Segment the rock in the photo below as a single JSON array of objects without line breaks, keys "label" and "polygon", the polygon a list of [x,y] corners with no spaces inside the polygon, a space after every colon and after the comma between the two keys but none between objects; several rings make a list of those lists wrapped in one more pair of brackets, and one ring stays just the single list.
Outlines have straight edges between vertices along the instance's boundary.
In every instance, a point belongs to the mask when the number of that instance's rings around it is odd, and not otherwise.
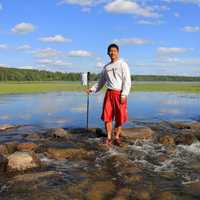
[{"label": "rock", "polygon": [[6,170],[7,160],[3,155],[0,155],[0,172],[4,172]]},{"label": "rock", "polygon": [[21,182],[22,181],[24,182],[28,182],[35,181],[41,178],[55,176],[59,175],[59,173],[55,171],[46,171],[44,172],[37,172],[25,174],[22,174],[12,177],[12,179],[9,183]]},{"label": "rock", "polygon": [[47,156],[52,158],[60,160],[65,159],[77,158],[80,159],[89,158],[87,157],[92,156],[94,155],[93,152],[89,152],[81,148],[80,149],[72,148],[51,148],[51,147],[47,149]]},{"label": "rock", "polygon": [[194,142],[195,138],[193,135],[186,133],[188,134],[179,134],[176,136],[175,137],[175,141],[176,145],[182,144],[185,145],[190,145]]},{"label": "rock", "polygon": [[49,130],[48,133],[53,137],[61,138],[65,138],[69,137],[69,133],[67,131],[62,128],[53,128]]},{"label": "rock", "polygon": [[164,162],[168,159],[170,158],[166,155],[164,154],[160,155],[158,157],[159,162]]},{"label": "rock", "polygon": [[172,125],[174,128],[181,129],[190,129],[191,127],[191,125],[189,124],[183,123],[176,122],[172,123]]},{"label": "rock", "polygon": [[114,193],[115,189],[115,186],[113,182],[111,181],[96,181],[98,182],[94,182],[91,186],[91,189],[89,191],[87,195],[87,198],[85,199],[92,200],[101,200],[108,199],[109,195],[113,195],[111,194]]},{"label": "rock", "polygon": [[200,129],[200,122],[196,122],[194,123],[193,123],[189,126],[193,129]]},{"label": "rock", "polygon": [[5,145],[3,144],[1,144],[0,147],[0,155],[7,155],[8,153],[8,151]]},{"label": "rock", "polygon": [[142,189],[138,189],[135,193],[134,197],[138,200],[150,200],[151,198],[151,197],[150,193],[146,190]]},{"label": "rock", "polygon": [[40,161],[37,157],[33,152],[22,152],[18,151],[8,156],[8,161],[7,170],[10,171],[21,171],[33,168],[39,167],[40,165]]},{"label": "rock", "polygon": [[163,135],[165,136],[160,136],[158,140],[158,142],[164,145],[174,145],[175,144],[174,137],[171,135]]},{"label": "rock", "polygon": [[131,128],[123,129],[122,132],[122,137],[132,140],[139,140],[148,139],[152,139],[154,135],[154,131],[150,128],[146,127],[147,128]]},{"label": "rock", "polygon": [[130,188],[123,188],[119,190],[116,195],[112,200],[125,200],[129,199],[129,195],[130,196],[132,191],[131,190]]},{"label": "rock", "polygon": [[17,145],[17,150],[20,151],[35,151],[38,147],[39,146],[33,143],[21,143]]},{"label": "rock", "polygon": [[200,195],[200,181],[195,181],[197,182],[192,182],[185,185],[186,191],[194,196],[199,197]]},{"label": "rock", "polygon": [[172,192],[165,191],[163,192],[159,192],[156,196],[156,200],[176,200],[176,196],[171,193]]},{"label": "rock", "polygon": [[0,125],[0,131],[3,131],[8,129],[15,128],[17,126],[6,124],[2,125]]},{"label": "rock", "polygon": [[10,154],[14,153],[17,149],[17,142],[15,141],[11,141],[13,142],[9,142],[4,144],[9,154]]},{"label": "rock", "polygon": [[26,140],[35,141],[41,140],[40,139],[40,135],[37,133],[30,133],[32,134],[25,135]]}]

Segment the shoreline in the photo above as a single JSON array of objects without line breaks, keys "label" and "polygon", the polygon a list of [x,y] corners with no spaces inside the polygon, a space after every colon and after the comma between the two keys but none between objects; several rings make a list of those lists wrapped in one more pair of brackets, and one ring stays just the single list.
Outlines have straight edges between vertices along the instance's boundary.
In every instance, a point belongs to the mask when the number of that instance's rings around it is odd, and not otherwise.
[{"label": "shoreline", "polygon": [[[19,83],[13,82],[2,82],[4,83],[0,83],[0,94],[13,94],[28,93],[32,93],[53,92],[81,92],[85,90],[85,87],[84,87],[79,83],[54,82],[17,82]],[[196,83],[188,82],[189,83],[183,82],[144,82],[137,82],[132,84],[131,92],[173,92],[190,93],[194,93],[199,94],[200,92],[200,83],[194,82]]]}]

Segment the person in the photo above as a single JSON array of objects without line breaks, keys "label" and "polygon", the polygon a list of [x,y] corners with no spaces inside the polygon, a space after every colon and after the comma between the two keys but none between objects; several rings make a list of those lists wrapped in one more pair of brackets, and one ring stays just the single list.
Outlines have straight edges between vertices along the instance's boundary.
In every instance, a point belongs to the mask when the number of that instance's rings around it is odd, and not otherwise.
[{"label": "person", "polygon": [[108,54],[110,58],[110,62],[104,66],[99,78],[98,82],[91,87],[92,88],[86,89],[87,93],[92,93],[92,92],[96,93],[102,89],[104,85],[107,89],[104,99],[102,113],[101,118],[104,122],[107,135],[106,141],[105,142],[108,146],[112,145],[112,132],[113,130],[112,123],[115,117],[114,136],[115,134],[114,144],[120,146],[121,142],[120,136],[122,129],[122,125],[128,121],[127,102],[127,98],[129,94],[131,87],[131,78],[129,69],[128,65],[124,60],[120,58],[119,53],[119,46],[113,43],[108,46],[107,50],[107,54]]}]

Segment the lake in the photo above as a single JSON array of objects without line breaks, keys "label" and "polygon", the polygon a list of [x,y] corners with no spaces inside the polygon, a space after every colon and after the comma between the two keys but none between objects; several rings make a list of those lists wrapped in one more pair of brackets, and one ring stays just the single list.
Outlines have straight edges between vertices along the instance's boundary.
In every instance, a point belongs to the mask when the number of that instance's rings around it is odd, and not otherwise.
[{"label": "lake", "polygon": [[[79,127],[85,127],[86,123],[87,97],[85,93],[81,92],[54,92],[52,93],[26,94],[0,95],[0,124],[23,124],[36,125],[44,127],[64,127],[68,128]],[[124,127],[130,127],[144,121],[156,122],[165,120],[170,121],[200,121],[200,94],[169,92],[133,92],[129,94],[128,103],[129,122]],[[104,92],[90,95],[89,127],[103,127],[103,123],[100,119],[101,112],[104,94]]]}]

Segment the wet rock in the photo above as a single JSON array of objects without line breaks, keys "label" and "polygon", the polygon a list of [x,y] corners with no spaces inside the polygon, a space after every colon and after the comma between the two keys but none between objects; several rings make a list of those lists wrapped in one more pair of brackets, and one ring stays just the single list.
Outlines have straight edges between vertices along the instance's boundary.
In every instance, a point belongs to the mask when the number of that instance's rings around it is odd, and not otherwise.
[{"label": "wet rock", "polygon": [[97,181],[92,184],[91,188],[88,193],[87,195],[87,199],[90,200],[100,200],[109,199],[109,196],[113,194],[115,190],[115,186],[113,182],[111,181]]},{"label": "wet rock", "polygon": [[25,135],[26,140],[32,141],[36,141],[40,140],[41,137],[40,136],[38,133],[30,133],[32,134]]},{"label": "wet rock", "polygon": [[175,128],[180,129],[191,129],[191,125],[186,123],[183,123],[175,122],[173,124],[172,122],[172,126]]},{"label": "wet rock", "polygon": [[158,138],[158,142],[164,145],[175,145],[175,141],[173,136],[171,135],[163,135],[165,136],[161,136]]},{"label": "wet rock", "polygon": [[58,176],[59,174],[58,172],[54,171],[46,171],[42,172],[37,172],[19,175],[12,177],[12,180],[8,182],[11,184],[18,182],[24,181],[22,182],[28,182],[35,181],[41,178],[44,178],[54,176]]},{"label": "wet rock", "polygon": [[3,155],[0,155],[0,172],[4,172],[6,170],[7,160]]},{"label": "wet rock", "polygon": [[150,195],[149,191],[142,189],[138,189],[135,193],[134,195],[135,199],[140,200],[150,200],[151,198],[151,193]]},{"label": "wet rock", "polygon": [[0,147],[0,155],[7,155],[8,153],[8,151],[5,145],[3,144],[1,144]]},{"label": "wet rock", "polygon": [[125,200],[129,199],[130,196],[132,191],[131,190],[130,188],[123,188],[119,190],[116,195],[112,200]]},{"label": "wet rock", "polygon": [[17,150],[20,151],[35,151],[38,147],[39,146],[33,143],[21,143],[17,145]]},{"label": "wet rock", "polygon": [[146,128],[141,127],[143,128],[135,128],[123,129],[122,132],[122,137],[127,138],[125,139],[136,140],[151,139],[152,139],[154,135],[154,131],[150,128],[146,127]]},{"label": "wet rock", "polygon": [[9,142],[4,144],[9,154],[10,154],[14,153],[17,149],[17,142],[15,141],[11,142]]},{"label": "wet rock", "polygon": [[78,149],[74,148],[51,148],[51,147],[47,149],[47,156],[52,158],[60,160],[65,159],[72,159],[70,158],[78,159],[86,159],[91,156],[94,156],[94,153],[91,151],[89,152],[81,148]]},{"label": "wet rock", "polygon": [[69,137],[69,133],[65,130],[62,128],[53,128],[49,130],[48,133],[50,136],[58,138],[65,138]]},{"label": "wet rock", "polygon": [[197,122],[193,123],[190,125],[192,129],[200,129],[200,122]]},{"label": "wet rock", "polygon": [[195,181],[197,182],[192,182],[185,185],[186,190],[188,193],[193,195],[194,196],[199,197],[200,195],[200,181]]},{"label": "wet rock", "polygon": [[164,162],[168,159],[170,158],[166,155],[164,154],[160,155],[158,157],[159,162]]},{"label": "wet rock", "polygon": [[176,145],[182,144],[185,145],[190,145],[194,142],[195,138],[192,134],[186,133],[188,134],[182,134],[184,133],[180,134],[179,133],[176,137],[175,135],[175,141]]},{"label": "wet rock", "polygon": [[165,191],[164,192],[160,192],[156,195],[155,199],[158,200],[176,200],[176,196],[171,193],[172,192]]},{"label": "wet rock", "polygon": [[17,127],[16,126],[8,124],[3,124],[5,125],[0,125],[0,131],[3,131],[9,129]]},{"label": "wet rock", "polygon": [[40,161],[37,157],[33,152],[22,152],[18,151],[8,156],[8,161],[7,170],[10,171],[21,171],[33,168],[39,167],[40,165]]}]

